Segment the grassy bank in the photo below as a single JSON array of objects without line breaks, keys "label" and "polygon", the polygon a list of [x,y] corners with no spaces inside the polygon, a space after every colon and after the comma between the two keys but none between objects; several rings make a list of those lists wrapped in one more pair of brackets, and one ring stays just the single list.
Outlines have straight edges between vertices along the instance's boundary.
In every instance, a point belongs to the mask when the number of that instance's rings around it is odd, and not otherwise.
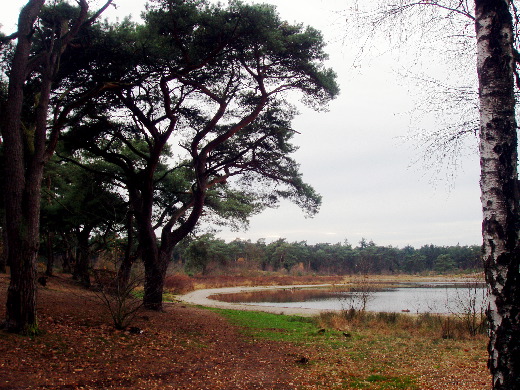
[{"label": "grassy bank", "polygon": [[[417,316],[406,314],[349,313],[327,314],[312,319],[295,316],[285,316],[258,312],[210,309],[226,317],[231,323],[241,326],[245,336],[252,340],[265,339],[294,344],[305,351],[304,355],[293,356],[295,360],[305,367],[313,381],[302,388],[309,389],[365,389],[374,390],[407,389],[411,390],[444,389],[483,390],[489,387],[489,378],[486,366],[486,336],[482,334],[472,336],[463,330],[464,326],[460,319],[453,317],[427,315]],[[447,338],[446,331],[446,321],[450,322],[454,330]]]}]

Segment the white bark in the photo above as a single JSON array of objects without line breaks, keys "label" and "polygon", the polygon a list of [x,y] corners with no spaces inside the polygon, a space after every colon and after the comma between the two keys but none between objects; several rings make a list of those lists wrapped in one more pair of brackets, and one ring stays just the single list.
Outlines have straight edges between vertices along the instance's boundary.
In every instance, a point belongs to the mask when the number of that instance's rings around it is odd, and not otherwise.
[{"label": "white bark", "polygon": [[509,390],[518,389],[520,384],[518,359],[519,345],[517,331],[517,324],[519,319],[518,268],[519,199],[517,185],[517,127],[515,118],[513,28],[508,0],[475,0],[475,22],[477,37],[477,68],[479,79],[480,127],[481,198],[483,214],[482,232],[483,236],[483,252],[489,296],[488,318],[490,325],[489,359],[488,363],[493,379],[493,390]]}]

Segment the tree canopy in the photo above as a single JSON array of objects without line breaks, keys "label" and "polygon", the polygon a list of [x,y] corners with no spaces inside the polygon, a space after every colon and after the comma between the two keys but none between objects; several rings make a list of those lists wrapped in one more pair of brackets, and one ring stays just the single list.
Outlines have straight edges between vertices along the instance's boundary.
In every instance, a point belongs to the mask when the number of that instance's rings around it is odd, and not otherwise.
[{"label": "tree canopy", "polygon": [[[296,112],[292,99],[298,98],[315,109],[323,108],[339,92],[333,71],[323,66],[326,57],[322,35],[313,28],[290,24],[280,19],[272,5],[247,5],[234,1],[226,8],[205,1],[154,1],[144,15],[144,25],[124,21],[116,25],[104,24],[83,34],[86,44],[70,48],[60,79],[62,89],[75,85],[103,88],[101,97],[80,107],[81,120],[71,124],[64,138],[69,151],[85,149],[90,159],[101,159],[113,167],[100,172],[118,182],[127,192],[131,209],[135,215],[139,241],[143,249],[143,260],[148,271],[144,297],[149,306],[160,306],[164,274],[175,245],[198,226],[199,220],[246,223],[249,216],[267,207],[275,207],[281,199],[291,199],[310,215],[317,212],[322,198],[303,180],[298,165],[290,155],[297,149],[291,142],[296,132],[290,126]],[[160,228],[160,240],[154,234]]]}]

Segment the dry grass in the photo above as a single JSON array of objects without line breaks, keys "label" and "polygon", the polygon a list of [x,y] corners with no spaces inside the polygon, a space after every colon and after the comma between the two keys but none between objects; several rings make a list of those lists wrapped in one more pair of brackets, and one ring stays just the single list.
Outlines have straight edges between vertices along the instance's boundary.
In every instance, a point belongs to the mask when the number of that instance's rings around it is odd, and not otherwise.
[{"label": "dry grass", "polygon": [[490,377],[486,367],[486,342],[484,338],[477,338],[464,340],[442,339],[433,335],[427,336],[408,334],[404,331],[392,333],[385,329],[380,329],[368,326],[360,328],[353,327],[340,341],[332,331],[329,337],[329,330],[324,334],[324,338],[337,339],[335,345],[319,345],[309,359],[316,363],[312,368],[317,379],[314,389],[365,389],[370,390],[393,389],[422,390],[487,390],[490,386]]},{"label": "dry grass", "polygon": [[[323,344],[318,350],[316,369],[318,389],[329,385],[329,389],[393,389],[426,390],[450,389],[465,390],[484,390],[490,388],[490,376],[486,366],[487,354],[486,350],[487,336],[482,333],[472,337],[464,323],[458,317],[432,314],[415,315],[400,313],[377,313],[349,311],[337,314],[323,314],[317,318],[318,325],[325,329],[324,339],[337,340],[338,334],[344,339],[328,346]],[[334,358],[328,354],[334,354]]]},{"label": "dry grass", "polygon": [[214,288],[257,286],[284,285],[329,284],[343,283],[344,277],[340,276],[330,276],[308,275],[296,276],[298,275],[269,274],[260,274],[256,275],[219,275],[197,276],[192,277],[195,289]]},{"label": "dry grass", "polygon": [[255,271],[232,274],[195,275],[191,277],[180,272],[167,276],[165,283],[165,289],[169,292],[175,294],[181,294],[200,289],[216,288],[261,286],[300,285],[326,284],[337,285],[350,285],[352,288],[361,283],[368,283],[375,288],[384,286],[386,287],[390,286],[394,283],[415,282],[444,282],[468,280],[472,281],[482,276],[480,275],[408,275],[404,274],[392,275],[320,275],[308,274],[298,275],[270,272]]},{"label": "dry grass", "polygon": [[324,312],[316,319],[322,328],[327,328],[342,331],[350,331],[353,329],[370,329],[381,333],[423,337],[434,337],[442,339],[469,340],[478,340],[482,341],[487,339],[485,319],[483,315],[479,320],[482,324],[477,333],[474,332],[462,316],[431,313],[412,314],[406,313],[367,312],[352,309],[339,312]]},{"label": "dry grass", "polygon": [[457,339],[443,338],[440,333],[441,328],[432,318],[401,314],[393,315],[378,315],[374,313],[348,313],[350,318],[328,314],[317,318],[313,325],[313,319],[256,312],[242,312],[231,310],[215,310],[229,318],[232,323],[238,323],[247,328],[245,334],[254,339],[283,340],[306,352],[297,359],[306,370],[300,390],[330,390],[351,389],[384,390],[402,389],[409,390],[484,390],[489,388],[490,377],[486,367],[486,337],[482,335]]},{"label": "dry grass", "polygon": [[193,281],[190,277],[184,274],[173,274],[175,275],[170,275],[166,277],[164,287],[165,290],[172,294],[185,294],[195,289]]}]

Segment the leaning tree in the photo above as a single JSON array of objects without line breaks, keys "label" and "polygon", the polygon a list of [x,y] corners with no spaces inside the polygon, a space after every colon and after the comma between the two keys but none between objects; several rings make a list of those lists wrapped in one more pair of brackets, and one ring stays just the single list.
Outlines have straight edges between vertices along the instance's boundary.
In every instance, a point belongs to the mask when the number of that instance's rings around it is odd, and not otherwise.
[{"label": "leaning tree", "polygon": [[[118,179],[125,185],[136,225],[145,271],[144,303],[148,308],[160,309],[165,275],[175,246],[198,226],[200,219],[219,218],[241,220],[265,207],[275,206],[280,198],[291,199],[312,215],[318,208],[321,198],[303,181],[297,165],[290,155],[296,149],[290,142],[296,132],[290,126],[296,111],[291,101],[299,96],[308,104],[317,109],[326,105],[338,92],[334,73],[322,65],[326,57],[322,35],[313,28],[290,24],[280,19],[273,6],[232,3],[226,8],[200,1],[155,1],[144,16],[144,26],[133,26],[126,21],[119,26],[107,26],[99,35],[100,44],[112,39],[123,40],[127,43],[119,46],[115,55],[109,51],[84,55],[86,83],[101,79],[110,80],[112,87],[87,114],[84,121],[69,132],[67,140],[119,168]],[[122,146],[131,156],[119,152]],[[164,158],[168,148],[172,156]]]}]

